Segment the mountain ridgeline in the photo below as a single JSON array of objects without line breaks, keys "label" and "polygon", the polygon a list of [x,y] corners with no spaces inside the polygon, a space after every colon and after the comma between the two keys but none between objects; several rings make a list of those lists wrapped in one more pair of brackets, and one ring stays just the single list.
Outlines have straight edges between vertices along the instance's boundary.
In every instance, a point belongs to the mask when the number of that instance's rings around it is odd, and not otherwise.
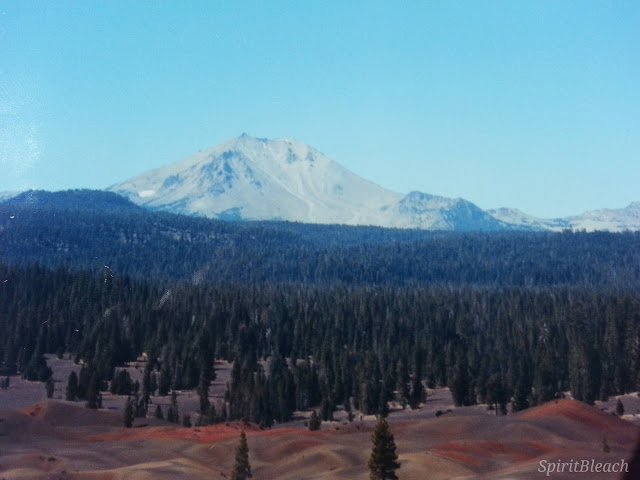
[{"label": "mountain ridgeline", "polygon": [[356,175],[315,149],[296,140],[285,138],[271,140],[243,135],[176,162],[147,172],[108,188],[150,209],[229,220],[282,220],[326,224],[371,225],[393,228],[414,228],[432,230],[465,231],[543,230],[558,231],[571,228],[575,229],[621,231],[640,230],[640,203],[636,202],[623,209],[602,209],[575,216],[548,220],[536,218],[514,209],[507,208],[485,211],[469,201],[461,198],[449,198],[421,192],[412,192],[406,195],[389,190]]},{"label": "mountain ridgeline", "polygon": [[356,175],[309,146],[291,139],[260,139],[244,135],[228,141],[175,163],[142,174],[120,184],[112,186],[110,190],[127,197],[136,203],[153,209],[230,220],[283,220],[327,224],[372,225],[387,227],[450,230],[454,231],[524,229],[500,221],[466,200],[448,198],[414,192],[406,196],[386,189]]},{"label": "mountain ridgeline", "polygon": [[640,287],[640,233],[574,232],[447,232],[279,222],[229,222],[146,210],[113,193],[86,190],[51,193],[34,191],[22,194],[0,205],[0,260],[6,264],[25,265],[38,263],[51,268],[65,266],[74,270],[103,271],[107,265],[111,271],[137,278],[171,281],[302,283],[324,285],[485,286],[490,287],[519,286],[572,286],[632,289]]}]

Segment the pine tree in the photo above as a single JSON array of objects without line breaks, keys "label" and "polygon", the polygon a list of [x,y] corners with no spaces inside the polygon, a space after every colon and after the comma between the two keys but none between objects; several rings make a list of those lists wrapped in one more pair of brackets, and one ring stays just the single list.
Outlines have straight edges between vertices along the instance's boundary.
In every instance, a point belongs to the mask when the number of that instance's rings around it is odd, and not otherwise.
[{"label": "pine tree", "polygon": [[160,420],[164,420],[164,417],[161,406],[159,404],[156,406],[155,413],[155,418]]},{"label": "pine tree", "polygon": [[99,381],[97,377],[97,373],[94,372],[91,378],[87,391],[86,396],[87,398],[86,407],[92,409],[98,409],[100,406],[98,385]]},{"label": "pine tree", "polygon": [[416,375],[411,382],[411,389],[408,397],[410,409],[417,409],[424,396],[424,389],[420,378]]},{"label": "pine tree", "polygon": [[529,398],[531,394],[532,382],[532,377],[530,372],[532,368],[529,366],[525,358],[520,361],[517,378],[515,382],[512,409],[515,412],[529,408],[530,406]]},{"label": "pine tree", "polygon": [[157,377],[157,373],[154,371],[151,372],[149,391],[150,395],[155,395],[155,393],[158,387]]},{"label": "pine tree", "polygon": [[191,428],[192,425],[190,415],[186,414],[184,416],[183,414],[182,425],[187,428]]},{"label": "pine tree", "polygon": [[474,403],[470,393],[471,380],[466,352],[462,349],[459,349],[454,369],[454,376],[452,384],[450,386],[451,392],[456,406],[468,406]]},{"label": "pine tree", "polygon": [[617,415],[619,416],[623,416],[625,412],[624,407],[620,399],[618,397],[615,409]]},{"label": "pine tree", "polygon": [[54,393],[54,382],[52,377],[49,377],[45,383],[45,388],[47,396],[47,398],[52,398]]},{"label": "pine tree", "polygon": [[143,409],[146,415],[150,401],[151,391],[151,374],[152,370],[151,361],[146,362],[143,376],[142,389],[142,401]]},{"label": "pine tree", "polygon": [[131,428],[133,426],[134,416],[134,410],[133,405],[131,399],[131,397],[128,397],[126,402],[125,405],[123,418],[124,422],[124,424],[127,428]]},{"label": "pine tree", "polygon": [[235,462],[231,476],[231,480],[245,480],[248,478],[252,477],[251,469],[248,456],[248,446],[245,433],[242,431],[240,436],[240,440],[235,453]]},{"label": "pine tree", "polygon": [[126,369],[120,369],[111,382],[110,391],[112,394],[119,395],[131,395],[133,387],[133,384],[130,375]]},{"label": "pine tree", "polygon": [[506,405],[509,399],[509,395],[504,383],[503,379],[500,373],[494,373],[488,378],[486,386],[487,393],[486,398],[487,403],[492,404],[495,409],[496,417],[499,413],[503,414],[506,413]]},{"label": "pine tree", "polygon": [[179,423],[180,417],[178,408],[177,397],[175,390],[172,390],[171,397],[171,406],[169,411],[171,412],[171,420],[168,412],[167,416],[167,420],[172,422],[175,423]]},{"label": "pine tree", "polygon": [[384,418],[380,416],[375,430],[372,436],[372,441],[373,445],[371,454],[368,464],[371,480],[397,480],[398,478],[395,471],[401,467],[397,460],[396,447],[394,437],[389,428],[388,424]]},{"label": "pine tree", "polygon": [[210,401],[208,395],[208,391],[210,382],[202,375],[201,375],[197,389],[197,391],[199,398],[199,406],[198,411],[201,415],[205,415],[208,411],[210,406]]},{"label": "pine tree", "polygon": [[68,378],[68,381],[66,389],[65,396],[66,400],[71,401],[76,401],[78,394],[78,377],[76,373],[72,371]]},{"label": "pine tree", "polygon": [[378,406],[378,415],[379,415],[385,418],[388,416],[390,410],[389,407],[387,400],[387,394],[384,388],[384,387],[380,389],[380,392]]},{"label": "pine tree", "polygon": [[168,422],[175,423],[175,418],[173,413],[173,409],[170,405],[167,410],[166,419]]},{"label": "pine tree", "polygon": [[93,369],[92,364],[84,364],[81,368],[78,376],[77,389],[77,395],[78,399],[82,400],[86,400],[86,394],[91,380]]},{"label": "pine tree", "polygon": [[322,421],[320,417],[314,409],[313,411],[310,418],[309,425],[309,430],[312,431],[316,431],[320,429],[321,423]]}]

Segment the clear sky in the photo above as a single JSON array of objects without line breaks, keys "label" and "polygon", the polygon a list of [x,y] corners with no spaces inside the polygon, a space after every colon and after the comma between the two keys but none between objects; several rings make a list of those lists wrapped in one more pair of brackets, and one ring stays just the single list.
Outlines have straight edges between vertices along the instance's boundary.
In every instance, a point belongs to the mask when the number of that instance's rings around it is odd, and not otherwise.
[{"label": "clear sky", "polygon": [[414,190],[467,199],[484,208],[511,206],[541,217],[562,216],[600,207],[618,208],[640,199],[640,1],[628,1],[362,1],[32,1],[0,0],[0,190],[103,188],[149,169],[177,160],[244,132],[261,138],[292,137],[309,144],[356,173],[387,188],[404,193]]}]

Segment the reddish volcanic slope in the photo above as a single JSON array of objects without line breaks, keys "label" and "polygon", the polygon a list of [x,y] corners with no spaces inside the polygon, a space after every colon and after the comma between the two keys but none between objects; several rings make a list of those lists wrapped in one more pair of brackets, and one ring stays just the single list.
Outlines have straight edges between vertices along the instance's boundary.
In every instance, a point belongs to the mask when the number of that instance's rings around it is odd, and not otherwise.
[{"label": "reddish volcanic slope", "polygon": [[[320,432],[310,432],[302,426],[261,430],[254,425],[237,422],[209,427],[183,428],[149,419],[149,426],[127,429],[123,427],[121,415],[116,412],[94,411],[66,402],[48,401],[19,411],[0,411],[0,479],[69,480],[91,479],[104,480],[159,480],[181,478],[200,480],[229,476],[240,429],[247,432],[254,479],[367,480],[368,474],[366,464],[370,452],[374,419],[344,424],[324,422]],[[436,418],[428,409],[392,414],[388,420],[395,437],[401,466],[399,474],[403,480],[424,479],[427,471],[432,479],[539,479],[538,465],[541,460],[552,461],[591,458],[606,460],[627,458],[640,432],[634,425],[574,400],[559,400],[513,415],[494,417],[482,407],[461,408]],[[601,450],[604,435],[612,451],[605,455]],[[614,479],[618,476],[599,474],[598,479]],[[580,475],[580,480],[592,477]]]}]

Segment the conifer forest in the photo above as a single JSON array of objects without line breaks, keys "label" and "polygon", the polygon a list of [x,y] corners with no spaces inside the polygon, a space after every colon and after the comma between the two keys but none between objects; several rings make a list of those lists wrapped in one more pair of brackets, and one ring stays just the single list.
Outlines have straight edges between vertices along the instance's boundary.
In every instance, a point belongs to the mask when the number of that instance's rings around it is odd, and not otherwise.
[{"label": "conifer forest", "polygon": [[[322,420],[329,420],[338,406],[386,416],[390,399],[416,409],[425,398],[425,387],[449,386],[457,405],[494,404],[499,411],[509,402],[519,411],[561,396],[566,390],[587,403],[640,389],[640,233],[427,232],[280,223],[233,223],[133,210],[126,213],[108,208],[90,211],[59,205],[47,208],[14,207],[16,219],[4,216],[0,228],[0,373],[45,382],[50,375],[43,354],[69,352],[84,365],[71,394],[95,407],[101,389],[131,390],[116,369],[144,353],[147,359],[139,409],[150,394],[170,395],[172,390],[196,389],[200,396],[200,414],[210,423],[241,418],[265,427],[291,419],[295,410],[317,410]],[[206,391],[215,374],[214,359],[234,362],[222,409],[209,402]]]}]

